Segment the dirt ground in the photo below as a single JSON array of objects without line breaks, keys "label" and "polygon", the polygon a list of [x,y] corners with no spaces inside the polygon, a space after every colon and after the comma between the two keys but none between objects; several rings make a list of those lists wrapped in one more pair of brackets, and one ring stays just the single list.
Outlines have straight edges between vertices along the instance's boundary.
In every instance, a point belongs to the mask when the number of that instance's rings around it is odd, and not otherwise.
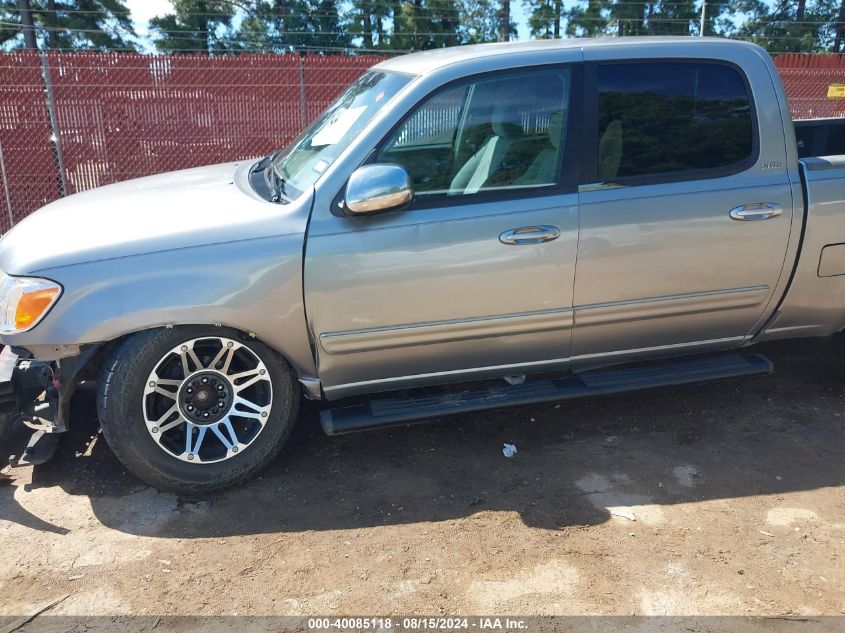
[{"label": "dirt ground", "polygon": [[[58,457],[42,468],[13,470],[14,481],[0,490],[0,615],[26,615],[52,599],[71,594],[48,613],[77,615],[472,614],[756,615],[813,617],[845,614],[845,385],[828,344],[800,342],[761,347],[776,363],[774,376],[644,392],[622,396],[469,415],[425,425],[328,439],[319,432],[315,407],[309,407],[292,443],[257,481],[206,499],[184,499],[146,487],[122,468],[101,439],[86,456],[86,445],[97,429],[88,395],[75,404],[85,421],[64,438]],[[26,434],[16,430],[7,439],[6,452],[19,451]],[[501,454],[503,442],[515,443],[519,452],[509,460]]]}]

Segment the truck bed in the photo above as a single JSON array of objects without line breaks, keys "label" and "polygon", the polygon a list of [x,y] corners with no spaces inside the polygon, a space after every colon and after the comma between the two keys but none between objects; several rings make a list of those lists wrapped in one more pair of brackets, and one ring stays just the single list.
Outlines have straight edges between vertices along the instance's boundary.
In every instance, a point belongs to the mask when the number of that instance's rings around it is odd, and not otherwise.
[{"label": "truck bed", "polygon": [[810,336],[827,336],[842,329],[845,324],[843,313],[843,298],[845,294],[845,225],[842,221],[845,215],[845,154],[815,157],[805,157],[800,160],[803,199],[805,211],[799,250],[787,291],[775,314],[756,340]]},{"label": "truck bed", "polygon": [[804,158],[816,156],[822,156],[845,155],[845,118],[827,118],[829,119],[795,120],[794,124],[799,157]]}]

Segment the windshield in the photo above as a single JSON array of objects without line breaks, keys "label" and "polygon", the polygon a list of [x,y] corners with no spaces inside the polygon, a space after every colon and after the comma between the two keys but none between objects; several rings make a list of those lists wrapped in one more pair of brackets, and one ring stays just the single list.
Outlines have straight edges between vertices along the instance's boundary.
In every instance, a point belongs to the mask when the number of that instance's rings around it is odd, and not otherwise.
[{"label": "windshield", "polygon": [[381,71],[368,71],[335,100],[293,143],[272,162],[272,168],[281,181],[280,193],[291,200],[298,197],[303,190],[309,189],[380,109],[410,81],[410,77]]}]

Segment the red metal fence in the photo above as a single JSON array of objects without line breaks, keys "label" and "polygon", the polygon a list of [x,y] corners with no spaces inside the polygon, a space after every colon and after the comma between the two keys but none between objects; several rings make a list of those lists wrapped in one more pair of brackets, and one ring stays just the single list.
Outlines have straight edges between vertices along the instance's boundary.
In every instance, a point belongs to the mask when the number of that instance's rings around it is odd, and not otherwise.
[{"label": "red metal fence", "polygon": [[[381,60],[377,57],[254,54],[223,57],[84,53],[15,53],[0,55],[0,233],[38,207],[63,195],[118,181],[165,171],[262,155],[285,145],[367,67]],[[54,116],[52,123],[46,87],[51,85]]]},{"label": "red metal fence", "polygon": [[55,165],[53,148],[50,139],[52,133],[46,107],[44,82],[42,78],[41,63],[37,55],[8,54],[0,58],[0,183],[3,189],[0,194],[0,234],[8,229],[12,219],[18,220],[36,208],[59,196],[58,173]]},{"label": "red metal fence", "polygon": [[[0,56],[0,233],[37,208],[63,195],[118,181],[159,172],[265,154],[286,144],[362,71],[381,59],[377,57],[253,54],[223,57],[51,52],[43,55],[36,53],[8,53]],[[794,118],[845,117],[845,98],[828,98],[828,85],[845,82],[845,56],[782,55],[776,58]],[[48,105],[48,86],[52,87],[53,119]]]},{"label": "red metal fence", "polygon": [[845,117],[845,94],[834,96],[840,92],[834,89],[834,95],[829,96],[830,85],[845,85],[845,55],[822,55],[786,54],[775,57],[775,62],[782,79],[788,99],[793,119],[809,119]]}]

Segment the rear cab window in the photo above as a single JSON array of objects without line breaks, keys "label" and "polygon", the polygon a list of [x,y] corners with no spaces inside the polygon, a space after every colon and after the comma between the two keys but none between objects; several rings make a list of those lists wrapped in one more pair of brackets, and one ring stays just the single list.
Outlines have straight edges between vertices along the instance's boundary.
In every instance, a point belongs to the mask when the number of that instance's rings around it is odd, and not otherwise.
[{"label": "rear cab window", "polygon": [[745,170],[757,161],[757,146],[754,108],[747,82],[739,69],[728,63],[712,61],[668,61],[602,62],[596,69],[598,120],[595,152],[597,180],[601,182],[634,185],[725,176]]}]

